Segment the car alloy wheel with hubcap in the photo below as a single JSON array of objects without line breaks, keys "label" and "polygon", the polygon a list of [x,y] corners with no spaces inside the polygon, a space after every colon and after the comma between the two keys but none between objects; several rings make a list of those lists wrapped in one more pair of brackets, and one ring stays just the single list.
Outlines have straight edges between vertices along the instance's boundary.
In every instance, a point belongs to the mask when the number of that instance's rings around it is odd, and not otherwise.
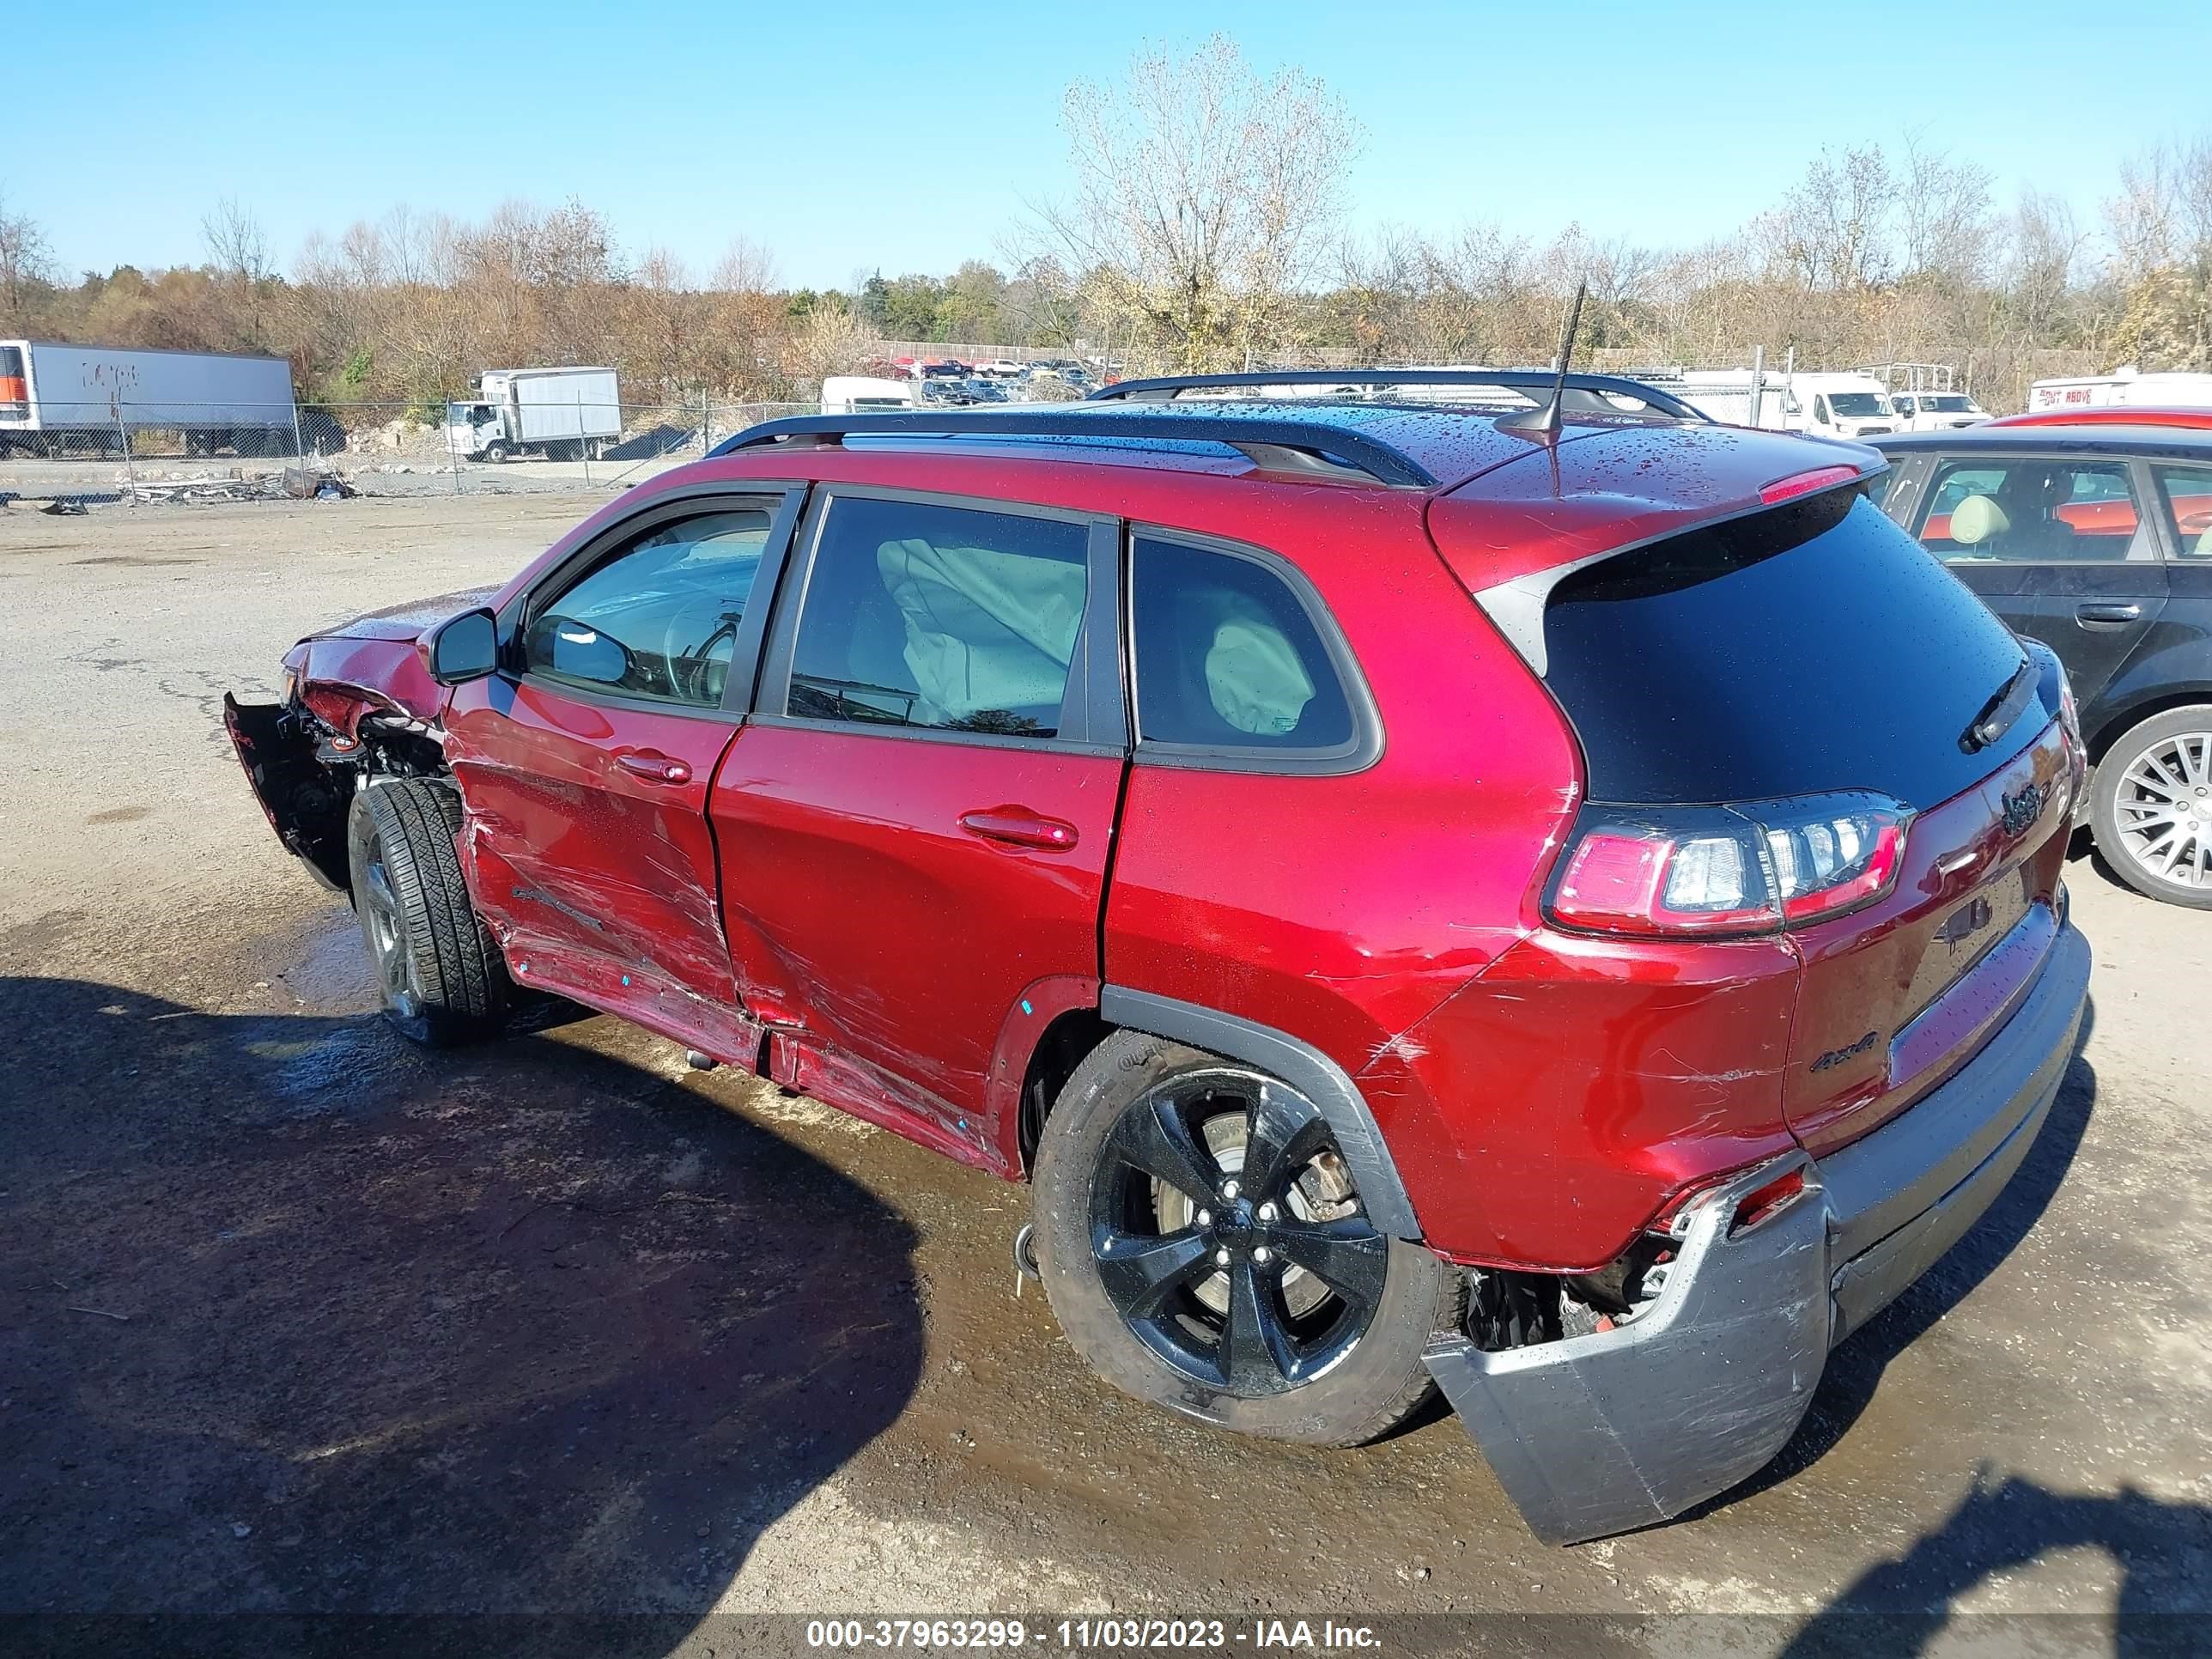
[{"label": "car alloy wheel with hubcap", "polygon": [[1319,1110],[1286,1087],[1246,1072],[1194,1073],[1159,1085],[1124,1109],[1097,1169],[1092,1190],[1091,1248],[1105,1291],[1138,1339],[1193,1379],[1247,1396],[1279,1392],[1317,1376],[1351,1351],[1376,1311],[1388,1267],[1388,1242],[1363,1215]]},{"label": "car alloy wheel with hubcap", "polygon": [[2183,732],[2160,739],[2135,756],[2120,776],[2115,805],[2123,853],[2157,878],[2194,887],[2212,886],[2212,731]]},{"label": "car alloy wheel with hubcap", "polygon": [[2112,743],[2099,763],[2090,793],[2095,842],[2116,873],[2137,890],[2164,902],[2212,909],[2212,706],[2188,706],[2151,717]]},{"label": "car alloy wheel with hubcap", "polygon": [[393,888],[380,836],[374,833],[368,838],[359,876],[360,919],[380,994],[393,1015],[403,1021],[414,1019],[419,1012],[420,994],[398,895]]},{"label": "car alloy wheel with hubcap", "polygon": [[1035,1161],[1035,1255],[1048,1297],[1067,1339],[1108,1382],[1181,1414],[1240,1431],[1321,1445],[1355,1445],[1389,1431],[1431,1394],[1423,1352],[1433,1331],[1456,1329],[1464,1307],[1464,1275],[1419,1243],[1389,1236],[1374,1224],[1349,1173],[1327,1114],[1280,1078],[1166,1040],[1127,1030],[1111,1034],[1076,1068],[1045,1118]]}]

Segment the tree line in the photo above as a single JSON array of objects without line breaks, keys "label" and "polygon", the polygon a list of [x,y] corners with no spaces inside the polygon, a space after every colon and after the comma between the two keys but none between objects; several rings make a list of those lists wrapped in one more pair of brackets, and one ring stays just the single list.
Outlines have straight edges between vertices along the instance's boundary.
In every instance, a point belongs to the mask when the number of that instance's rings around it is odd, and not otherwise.
[{"label": "tree line", "polygon": [[867,368],[884,340],[1087,351],[1147,371],[1376,362],[1542,363],[1551,356],[1565,295],[1588,282],[1582,346],[1607,368],[1748,363],[1754,347],[1811,368],[1911,361],[1954,363],[1989,404],[2016,407],[2033,378],[2112,368],[2212,369],[2212,135],[2155,147],[2129,161],[2091,216],[2033,189],[2000,204],[1990,173],[1910,135],[1896,150],[1872,143],[1814,155],[1792,189],[1731,234],[1690,246],[1656,247],[1572,225],[1538,240],[1479,220],[1443,234],[1401,228],[1346,234],[1359,125],[1323,82],[1299,71],[1260,72],[1219,36],[1188,52],[1146,52],[1115,82],[1077,81],[1062,101],[1069,188],[1008,229],[1000,258],[969,260],[951,274],[866,275],[841,291],[787,285],[769,250],[741,236],[705,271],[654,246],[628,252],[609,218],[587,204],[506,204],[479,222],[401,209],[309,241],[281,269],[248,208],[226,199],[207,215],[199,264],[66,276],[38,223],[0,201],[0,335],[287,356],[306,399],[434,407],[485,367],[605,362],[638,400],[774,400],[811,396],[823,374]]}]

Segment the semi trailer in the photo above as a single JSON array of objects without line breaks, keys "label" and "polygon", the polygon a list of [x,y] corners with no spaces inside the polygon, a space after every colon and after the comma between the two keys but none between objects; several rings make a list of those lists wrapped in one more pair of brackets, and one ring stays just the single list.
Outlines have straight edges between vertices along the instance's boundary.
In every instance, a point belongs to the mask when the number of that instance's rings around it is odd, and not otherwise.
[{"label": "semi trailer", "polygon": [[157,431],[178,433],[188,454],[209,456],[226,448],[240,455],[291,454],[298,435],[290,364],[282,357],[100,346],[18,339],[0,341],[0,453],[22,453],[52,458],[122,453],[133,434]]}]

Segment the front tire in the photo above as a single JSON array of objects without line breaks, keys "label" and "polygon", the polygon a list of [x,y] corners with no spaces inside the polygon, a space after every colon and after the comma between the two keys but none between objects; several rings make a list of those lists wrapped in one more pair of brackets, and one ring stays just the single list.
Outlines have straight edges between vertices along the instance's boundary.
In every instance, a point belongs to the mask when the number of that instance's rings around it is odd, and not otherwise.
[{"label": "front tire", "polygon": [[2136,725],[2112,744],[2098,765],[2090,795],[2094,842],[2115,872],[2133,889],[2156,900],[2191,908],[2212,909],[2212,705],[2193,705],[2167,711]]},{"label": "front tire", "polygon": [[1386,1237],[1370,1224],[1326,1122],[1315,1105],[1276,1078],[1143,1033],[1118,1032],[1087,1057],[1062,1091],[1044,1126],[1036,1167],[1036,1248],[1045,1291],[1068,1340],[1103,1377],[1127,1393],[1198,1420],[1259,1437],[1329,1446],[1358,1445],[1388,1431],[1423,1403],[1433,1388],[1421,1357],[1431,1332],[1456,1328],[1463,1304],[1463,1277],[1421,1246]]},{"label": "front tire", "polygon": [[388,1018],[409,1040],[430,1047],[449,1046],[491,1034],[499,1027],[510,1001],[511,985],[496,944],[472,908],[460,871],[454,839],[460,823],[460,801],[452,787],[421,779],[379,781],[357,793],[349,810],[348,833],[354,902]]}]

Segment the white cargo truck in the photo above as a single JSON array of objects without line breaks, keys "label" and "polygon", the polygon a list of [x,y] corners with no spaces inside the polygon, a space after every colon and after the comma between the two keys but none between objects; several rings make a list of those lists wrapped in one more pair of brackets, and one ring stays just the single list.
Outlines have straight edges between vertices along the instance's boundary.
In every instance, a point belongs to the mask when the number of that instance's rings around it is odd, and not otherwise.
[{"label": "white cargo truck", "polygon": [[0,341],[0,453],[22,453],[52,458],[121,453],[135,434],[177,434],[187,454],[209,455],[227,448],[240,455],[290,455],[297,435],[290,364],[281,357],[105,347],[20,339]]},{"label": "white cargo truck", "polygon": [[918,402],[916,381],[866,376],[832,376],[823,379],[821,389],[821,411],[826,415],[896,411],[916,408]]},{"label": "white cargo truck", "polygon": [[2106,375],[2043,380],[2032,383],[2026,404],[2029,412],[2112,406],[2174,407],[2212,407],[2212,374],[2184,371],[2142,373],[2135,365],[2124,365]]},{"label": "white cargo truck", "polygon": [[616,371],[610,368],[581,367],[484,371],[477,380],[477,396],[447,406],[447,438],[453,451],[469,459],[500,462],[519,455],[533,454],[553,459],[598,459],[621,437],[623,427]]}]

